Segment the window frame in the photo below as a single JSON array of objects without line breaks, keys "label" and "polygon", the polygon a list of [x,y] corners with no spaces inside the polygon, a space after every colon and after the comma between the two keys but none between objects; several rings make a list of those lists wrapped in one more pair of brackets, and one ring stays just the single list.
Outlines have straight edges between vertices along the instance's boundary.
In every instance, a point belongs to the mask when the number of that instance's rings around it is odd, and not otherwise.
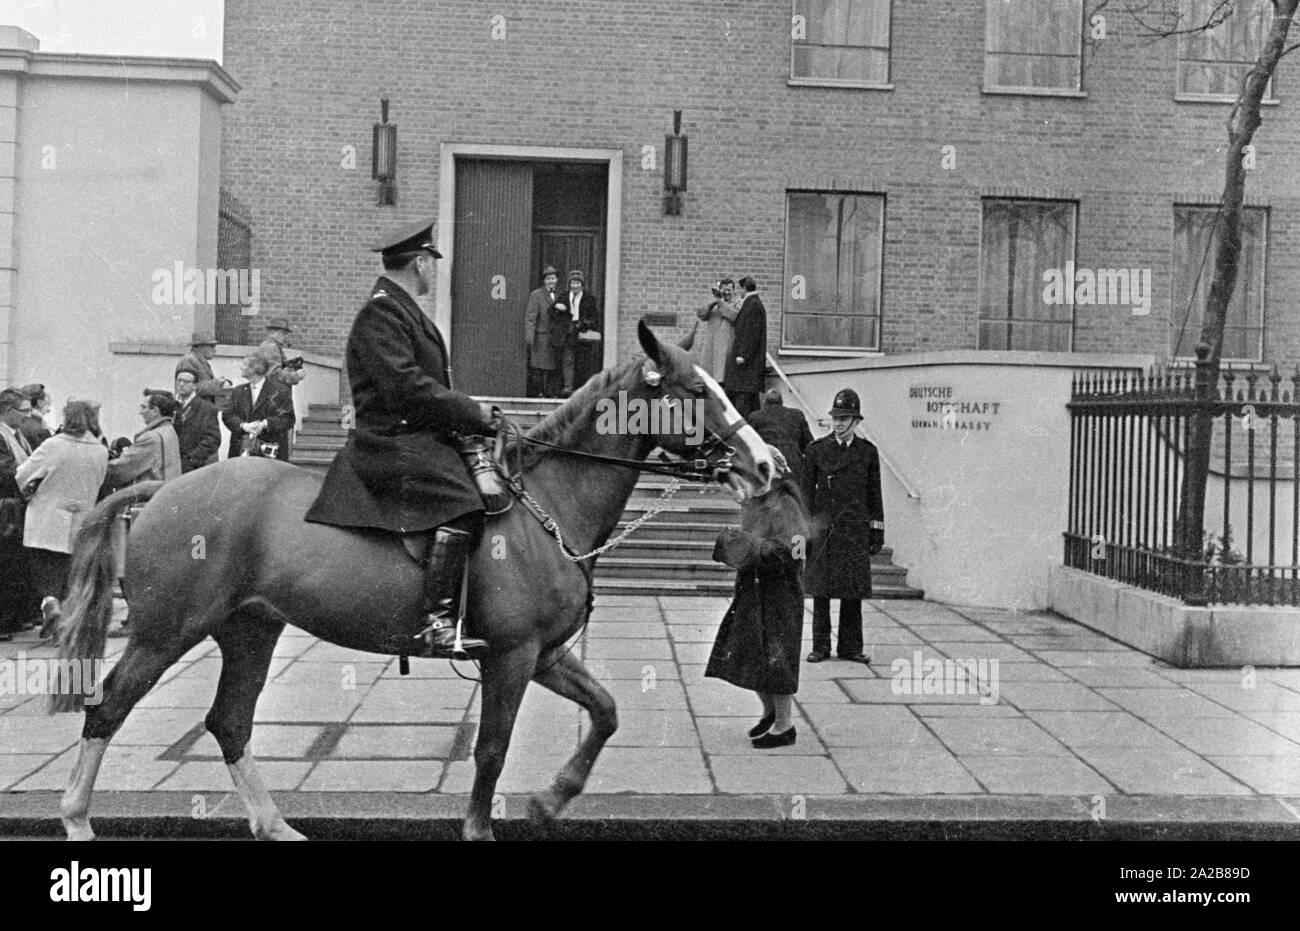
[{"label": "window frame", "polygon": [[[1243,212],[1250,210],[1262,211],[1261,244],[1262,253],[1260,265],[1259,294],[1258,357],[1252,358],[1225,355],[1221,357],[1221,362],[1254,365],[1263,365],[1267,346],[1268,276],[1271,209],[1264,205],[1242,204]],[[1170,278],[1171,286],[1171,308],[1168,346],[1169,358],[1175,363],[1192,363],[1196,361],[1194,336],[1190,355],[1177,355],[1178,346],[1174,342],[1176,334],[1176,325],[1181,318],[1182,307],[1173,305],[1174,292],[1177,288],[1177,229],[1176,214],[1179,209],[1218,210],[1219,203],[1175,201],[1172,206]],[[1206,267],[1210,274],[1209,280],[1203,275],[1198,290],[1204,289],[1207,298],[1213,275],[1213,256],[1207,259]],[[1203,322],[1203,315],[1195,332],[1199,334],[1199,329]],[[1225,332],[1229,324],[1225,319]]]},{"label": "window frame", "polygon": [[995,85],[988,82],[988,63],[990,54],[1005,55],[1015,53],[999,52],[991,52],[989,45],[989,31],[990,27],[989,4],[994,0],[984,0],[985,11],[984,66],[981,78],[982,93],[998,95],[1044,96],[1061,97],[1087,97],[1084,87],[1084,27],[1086,12],[1084,0],[1074,0],[1078,3],[1079,13],[1077,35],[1078,43],[1076,53],[1076,75],[1075,86],[1071,88],[1042,87],[1031,85]]},{"label": "window frame", "polygon": [[[791,86],[805,86],[851,88],[873,90],[893,90],[895,86],[892,82],[893,72],[892,46],[893,42],[893,0],[853,0],[853,2],[884,3],[887,9],[888,45],[884,47],[887,61],[886,76],[884,82],[870,81],[863,81],[795,75],[795,53],[797,45],[792,34],[790,38],[790,52],[787,84]],[[800,15],[796,7],[802,0],[791,0],[791,24],[795,15]],[[873,46],[826,46],[818,45],[818,47],[877,49]],[[804,42],[803,46],[808,48],[808,43]]]},{"label": "window frame", "polygon": [[[1222,60],[1192,59],[1185,59],[1183,55],[1184,44],[1189,38],[1180,34],[1175,49],[1174,87],[1174,98],[1175,102],[1200,103],[1235,103],[1240,95],[1240,90],[1223,93],[1212,93],[1183,90],[1181,82],[1183,61],[1196,61],[1206,63],[1229,63]],[[1276,73],[1270,77],[1261,101],[1262,105],[1277,106],[1282,102],[1274,93]],[[1180,11],[1185,11],[1189,5],[1187,0],[1180,0]],[[1245,62],[1230,62],[1234,64],[1255,65],[1255,59]],[[1221,28],[1226,22],[1215,28]],[[1234,7],[1233,16],[1237,11]]]},{"label": "window frame", "polygon": [[[980,342],[981,328],[986,321],[980,314],[985,276],[984,233],[986,221],[986,205],[990,202],[1005,202],[1051,204],[1066,204],[1073,207],[1070,235],[1071,242],[1067,261],[1072,262],[1077,269],[1080,200],[1075,199],[1040,197],[1014,197],[987,195],[980,198],[979,254],[977,283],[974,348],[978,352],[1051,352],[1056,351],[1073,352],[1077,325],[1076,304],[1070,303],[1067,346],[1064,350],[1042,349],[1015,349],[1007,338],[1007,348],[981,347]],[[1040,320],[1007,317],[1004,321],[992,320],[987,322],[1005,322],[1008,326],[1017,318],[1027,323],[1064,323],[1064,321]],[[1076,282],[1069,282],[1072,289]],[[1039,273],[1039,284],[1043,283]]]},{"label": "window frame", "polygon": [[[785,223],[783,242],[783,271],[779,354],[849,357],[882,355],[884,311],[883,302],[885,270],[885,234],[888,199],[884,192],[823,190],[804,188],[791,188],[784,191]],[[877,270],[875,288],[876,324],[874,328],[876,340],[873,346],[845,347],[810,344],[798,344],[787,342],[786,318],[800,315],[790,310],[791,297],[789,292],[791,276],[790,261],[790,208],[792,195],[806,195],[878,198],[880,203],[876,232],[877,242]]]}]

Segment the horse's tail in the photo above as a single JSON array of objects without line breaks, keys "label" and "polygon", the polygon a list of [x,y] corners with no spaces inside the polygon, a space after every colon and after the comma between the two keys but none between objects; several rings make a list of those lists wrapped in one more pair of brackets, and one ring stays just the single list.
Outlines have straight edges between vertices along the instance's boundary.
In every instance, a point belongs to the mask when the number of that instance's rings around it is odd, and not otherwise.
[{"label": "horse's tail", "polygon": [[160,480],[139,483],[110,495],[96,506],[79,529],[69,570],[68,593],[63,605],[63,616],[59,625],[58,668],[68,668],[69,661],[100,661],[83,663],[82,669],[94,670],[91,681],[81,690],[54,689],[50,705],[50,713],[81,711],[84,706],[84,695],[95,683],[104,654],[107,629],[111,621],[116,565],[113,529],[123,512],[131,505],[147,501],[163,486]]}]

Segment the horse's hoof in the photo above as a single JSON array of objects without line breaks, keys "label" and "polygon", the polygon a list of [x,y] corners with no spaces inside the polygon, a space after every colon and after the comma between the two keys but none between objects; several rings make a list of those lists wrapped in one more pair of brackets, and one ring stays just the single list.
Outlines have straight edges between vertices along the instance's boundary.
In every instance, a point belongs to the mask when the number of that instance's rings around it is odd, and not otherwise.
[{"label": "horse's hoof", "polygon": [[529,820],[535,824],[548,824],[554,821],[562,808],[562,804],[553,793],[537,793],[530,797],[527,810]]},{"label": "horse's hoof", "polygon": [[96,839],[96,835],[91,827],[89,820],[85,819],[77,821],[67,819],[63,819],[63,823],[67,836],[67,841],[91,841]]},{"label": "horse's hoof", "polygon": [[496,838],[490,826],[482,830],[471,830],[468,828],[463,829],[462,838],[465,841],[495,841]]},{"label": "horse's hoof", "polygon": [[307,841],[307,837],[293,828],[286,821],[282,821],[263,829],[254,831],[254,835],[258,840],[275,841]]}]

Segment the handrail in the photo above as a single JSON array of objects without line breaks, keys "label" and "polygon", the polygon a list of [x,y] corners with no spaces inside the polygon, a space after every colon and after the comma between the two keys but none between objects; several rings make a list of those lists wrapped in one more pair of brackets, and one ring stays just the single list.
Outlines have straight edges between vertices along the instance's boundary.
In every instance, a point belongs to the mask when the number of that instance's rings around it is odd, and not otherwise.
[{"label": "handrail", "polygon": [[[920,494],[888,457],[879,442],[866,431],[860,424],[860,428],[864,437],[876,447],[880,461],[894,476],[909,498],[920,500]],[[806,402],[783,370],[769,352],[766,355],[768,365],[775,371],[806,415],[820,425],[825,425],[826,420],[816,414]]]}]

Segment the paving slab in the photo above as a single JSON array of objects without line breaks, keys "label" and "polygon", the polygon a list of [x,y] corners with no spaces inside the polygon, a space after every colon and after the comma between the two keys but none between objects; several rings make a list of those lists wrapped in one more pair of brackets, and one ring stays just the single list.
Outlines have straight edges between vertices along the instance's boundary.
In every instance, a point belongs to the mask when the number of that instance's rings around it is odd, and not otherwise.
[{"label": "paving slab", "polygon": [[1062,796],[1111,792],[1115,789],[1104,777],[1078,759],[1035,755],[1020,757],[993,755],[970,754],[960,756],[960,762],[989,792],[997,794],[1025,794]]},{"label": "paving slab", "polygon": [[959,794],[979,793],[983,789],[954,755],[942,749],[913,749],[885,752],[878,748],[831,748],[830,754],[844,776],[855,791],[861,793],[911,795]]},{"label": "paving slab", "polygon": [[720,792],[735,794],[769,793],[787,795],[826,795],[848,791],[848,785],[834,762],[829,758],[822,756],[755,756],[752,750],[745,755],[710,754],[709,761],[715,784]]},{"label": "paving slab", "polygon": [[938,718],[927,721],[928,726],[947,748],[958,756],[995,754],[1010,757],[1028,757],[1037,755],[1070,756],[1070,750],[1034,721],[1020,718],[971,718]]},{"label": "paving slab", "polygon": [[1075,750],[1081,758],[1122,792],[1130,794],[1191,795],[1220,795],[1249,794],[1251,789],[1222,770],[1188,750],[1117,747],[1080,747]]},{"label": "paving slab", "polygon": [[325,791],[338,792],[410,792],[423,793],[435,791],[442,778],[445,765],[442,761],[424,760],[328,760],[317,763],[300,787],[303,792]]}]

